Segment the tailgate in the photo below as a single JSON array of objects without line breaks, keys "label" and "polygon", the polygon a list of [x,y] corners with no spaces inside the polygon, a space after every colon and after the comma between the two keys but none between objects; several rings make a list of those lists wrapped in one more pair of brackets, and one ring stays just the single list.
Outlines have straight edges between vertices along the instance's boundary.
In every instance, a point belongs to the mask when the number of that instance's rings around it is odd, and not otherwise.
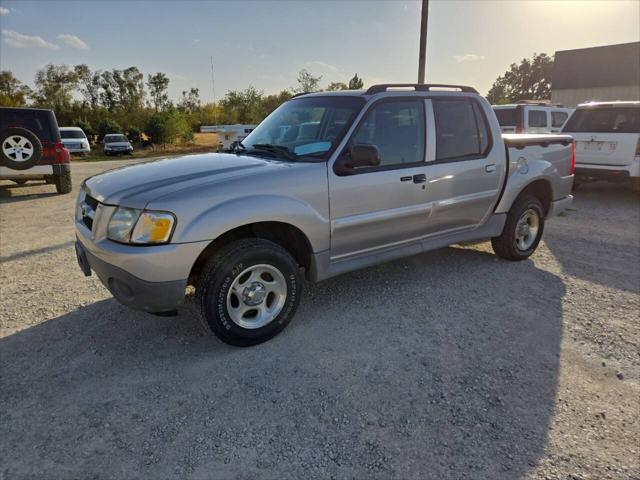
[{"label": "tailgate", "polygon": [[638,140],[640,135],[628,133],[573,133],[576,145],[576,162],[579,164],[586,164],[616,166],[625,166],[630,165],[633,161]]}]

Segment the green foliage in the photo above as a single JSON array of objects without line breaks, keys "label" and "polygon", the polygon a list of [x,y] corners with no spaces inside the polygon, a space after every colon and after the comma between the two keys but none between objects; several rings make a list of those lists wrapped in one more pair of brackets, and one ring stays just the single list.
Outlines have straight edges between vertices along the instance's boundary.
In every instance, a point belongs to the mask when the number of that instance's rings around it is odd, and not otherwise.
[{"label": "green foliage", "polygon": [[219,124],[250,124],[255,123],[262,119],[260,109],[263,92],[256,90],[252,85],[244,90],[233,90],[228,92],[220,102],[223,111],[222,118],[218,119]]},{"label": "green foliage", "polygon": [[177,106],[178,110],[182,112],[190,113],[194,113],[200,110],[201,105],[198,88],[192,88],[188,91],[182,91],[182,97]]},{"label": "green foliage", "polygon": [[31,89],[18,80],[10,71],[0,71],[0,106],[14,107],[15,106],[25,106],[28,98],[32,93]]},{"label": "green foliage", "polygon": [[73,126],[76,126],[82,129],[89,139],[91,139],[96,135],[96,131],[94,130],[92,125],[88,122],[84,120],[80,119],[77,120],[73,122],[72,121]]},{"label": "green foliage", "polygon": [[531,59],[523,59],[520,64],[512,63],[509,70],[502,75],[498,77],[487,94],[487,100],[492,104],[499,104],[512,103],[521,100],[531,99],[542,100],[549,99],[551,95],[551,91],[553,64],[553,58],[544,53],[538,54],[534,54]]},{"label": "green foliage", "polygon": [[294,89],[296,93],[306,93],[315,92],[320,90],[319,86],[322,76],[315,76],[313,75],[305,69],[302,69],[299,73],[297,79],[298,86]]},{"label": "green foliage", "polygon": [[73,99],[72,95],[78,84],[78,78],[75,72],[66,65],[59,65],[47,64],[45,67],[37,72],[35,80],[36,90],[34,97],[36,106],[51,108],[55,110],[63,110],[69,108]]},{"label": "green foliage", "polygon": [[335,91],[346,90],[348,89],[348,85],[343,82],[332,82],[327,86],[327,91]]},{"label": "green foliage", "polygon": [[97,127],[98,141],[102,141],[105,135],[115,133],[122,133],[122,129],[120,125],[110,118],[106,118],[99,122]]},{"label": "green foliage", "polygon": [[363,81],[356,73],[353,78],[350,79],[348,85],[348,89],[351,90],[358,90],[363,89],[364,85]]},{"label": "green foliage", "polygon": [[145,131],[150,137],[153,143],[162,145],[174,143],[179,138],[185,141],[193,140],[193,132],[189,125],[185,114],[177,111],[170,111],[166,112],[157,112],[151,115],[145,126]]},{"label": "green foliage", "polygon": [[136,127],[130,127],[127,131],[127,138],[133,143],[140,143],[141,141],[141,130]]},{"label": "green foliage", "polygon": [[168,89],[169,79],[163,72],[158,72],[154,75],[148,75],[147,85],[148,87],[152,105],[153,105],[156,111],[163,111],[169,107]]}]

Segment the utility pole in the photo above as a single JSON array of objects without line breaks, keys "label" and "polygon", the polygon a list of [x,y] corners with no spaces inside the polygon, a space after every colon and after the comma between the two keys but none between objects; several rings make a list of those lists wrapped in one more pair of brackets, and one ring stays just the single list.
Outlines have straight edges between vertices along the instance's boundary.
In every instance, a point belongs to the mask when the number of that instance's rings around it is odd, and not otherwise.
[{"label": "utility pole", "polygon": [[418,72],[418,84],[425,84],[425,70],[426,48],[427,38],[428,16],[428,8],[429,0],[422,0],[421,14],[420,35],[419,59]]},{"label": "utility pole", "polygon": [[216,112],[217,108],[216,103],[215,89],[214,72],[214,67],[213,56],[211,56],[211,72],[212,90],[214,114],[214,124],[218,125],[217,124],[217,120],[216,116],[217,116]]}]

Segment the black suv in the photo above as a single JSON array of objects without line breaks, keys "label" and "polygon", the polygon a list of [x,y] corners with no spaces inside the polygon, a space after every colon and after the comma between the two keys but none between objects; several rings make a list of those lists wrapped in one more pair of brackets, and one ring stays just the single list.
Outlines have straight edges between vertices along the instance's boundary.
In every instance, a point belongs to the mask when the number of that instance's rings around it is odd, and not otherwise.
[{"label": "black suv", "polygon": [[0,180],[11,180],[19,184],[32,180],[44,179],[47,183],[54,184],[58,193],[70,193],[72,188],[69,153],[62,144],[57,121],[53,111],[44,109],[20,108],[10,108],[0,107]]}]

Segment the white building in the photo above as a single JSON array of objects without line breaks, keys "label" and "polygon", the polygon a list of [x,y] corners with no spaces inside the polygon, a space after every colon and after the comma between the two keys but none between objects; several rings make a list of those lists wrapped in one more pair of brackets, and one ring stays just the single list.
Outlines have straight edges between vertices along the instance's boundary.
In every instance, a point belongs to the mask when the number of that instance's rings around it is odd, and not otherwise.
[{"label": "white building", "polygon": [[225,125],[201,126],[200,131],[202,133],[216,133],[218,137],[218,150],[229,150],[234,142],[238,142],[244,139],[257,125],[246,125],[237,124],[235,125]]}]

